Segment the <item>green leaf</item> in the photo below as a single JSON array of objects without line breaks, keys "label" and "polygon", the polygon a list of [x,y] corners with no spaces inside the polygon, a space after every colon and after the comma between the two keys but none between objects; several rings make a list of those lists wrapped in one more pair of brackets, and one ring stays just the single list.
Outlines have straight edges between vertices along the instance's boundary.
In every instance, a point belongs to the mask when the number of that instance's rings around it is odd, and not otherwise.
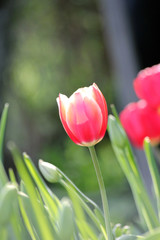
[{"label": "green leaf", "polygon": [[15,175],[13,169],[10,168],[9,171],[9,175],[11,182],[15,184],[15,186],[16,184],[18,188],[18,184],[17,184]]},{"label": "green leaf", "polygon": [[75,220],[77,224],[80,234],[82,237],[82,239],[88,239],[97,240],[97,237],[95,232],[93,228],[91,227],[86,218],[85,213],[82,207],[80,199],[78,196],[78,194],[76,194],[74,188],[73,190],[72,186],[66,185],[66,188],[70,197],[72,201],[73,206],[75,214]]},{"label": "green leaf", "polygon": [[5,104],[4,109],[2,113],[0,124],[0,190],[8,181],[8,179],[4,168],[3,165],[2,161],[3,157],[2,154],[3,156],[3,149],[4,139],[6,124],[8,112],[8,109],[9,105],[7,104]]},{"label": "green leaf", "polygon": [[58,223],[59,229],[59,234],[60,240],[71,240],[73,238],[74,228],[74,219],[73,212],[72,208],[71,203],[68,198],[64,198],[63,200],[62,198],[61,205],[62,205],[60,209],[59,210],[59,219]]},{"label": "green leaf", "polygon": [[144,237],[143,240],[160,240],[160,228],[155,229],[152,233],[148,233],[142,236]]},{"label": "green leaf", "polygon": [[24,186],[21,182],[20,189],[23,191],[19,192],[18,200],[19,198],[19,205],[20,209],[23,219],[25,225],[32,239],[35,240],[40,239],[39,236],[41,235],[39,231],[39,229],[37,225],[38,224],[36,220],[36,218],[33,212],[31,203],[29,198],[24,192]]},{"label": "green leaf", "polygon": [[148,163],[149,169],[151,174],[154,190],[154,191],[157,203],[157,207],[159,219],[160,219],[160,176],[158,171],[158,167],[154,158],[150,143],[150,140],[147,136],[144,141],[144,149],[145,153]]},{"label": "green leaf", "polygon": [[126,134],[124,130],[121,126],[117,121],[115,117],[111,115],[109,115],[108,120],[108,124],[110,136],[112,143],[116,146],[120,148],[121,148],[125,147],[127,139],[127,138]]},{"label": "green leaf", "polygon": [[[45,162],[41,160],[39,162],[39,166],[42,173],[45,179],[50,181],[51,177],[52,179],[52,172],[54,176],[55,175],[55,171],[58,171],[58,175],[62,177],[57,178],[59,179],[59,183],[68,191],[68,188],[72,188],[72,190],[78,199],[83,209],[83,210],[88,216],[93,223],[96,228],[101,232],[103,232],[103,234],[106,238],[105,228],[104,230],[105,223],[104,222],[104,217],[101,210],[99,208],[95,203],[81,192],[75,185],[61,170],[50,163]],[[90,208],[87,203],[90,203],[94,209],[93,208],[93,212]],[[51,175],[48,179],[48,174],[50,174]]]},{"label": "green leaf", "polygon": [[34,165],[29,156],[25,153],[24,154],[24,160],[28,169],[34,180],[37,185],[38,188],[45,203],[47,207],[48,212],[52,222],[52,224],[55,228],[55,230],[57,225],[58,209],[60,205],[61,205],[59,200],[55,194],[50,190],[41,177]]},{"label": "green leaf", "polygon": [[14,184],[8,183],[1,189],[0,194],[0,225],[7,224],[9,222],[11,214],[12,214],[13,210],[13,204],[17,199],[17,189]]},{"label": "green leaf", "polygon": [[8,112],[9,104],[5,104],[4,109],[2,113],[0,125],[0,161],[2,161],[3,149],[4,138],[6,125],[7,118]]},{"label": "green leaf", "polygon": [[3,226],[0,226],[0,232],[1,240],[8,240],[8,235],[7,228]]},{"label": "green leaf", "polygon": [[[126,143],[123,148],[119,146],[115,145],[115,141],[113,141],[112,134],[109,127],[109,134],[114,151],[122,169],[124,172],[127,178],[133,193],[134,198],[136,203],[137,209],[141,218],[145,223],[150,231],[155,228],[159,226],[160,224],[157,217],[155,210],[153,207],[151,202],[144,185],[140,172],[129,142],[128,138],[126,136]],[[115,109],[115,107],[113,107],[113,112],[115,116],[117,123],[122,128],[118,115]]]},{"label": "green leaf", "polygon": [[115,239],[118,240],[134,240],[143,239],[143,237],[139,237],[134,235],[125,235],[121,236]]},{"label": "green leaf", "polygon": [[17,149],[13,143],[10,143],[9,145],[9,149],[11,150],[17,170],[22,180],[24,181],[26,189],[27,192],[31,202],[32,209],[35,215],[38,225],[39,230],[41,235],[40,238],[41,239],[54,240],[55,238],[51,224],[45,213],[46,211],[44,207],[42,209],[42,207],[39,203],[39,199],[38,199],[34,182],[30,175],[22,158]]}]

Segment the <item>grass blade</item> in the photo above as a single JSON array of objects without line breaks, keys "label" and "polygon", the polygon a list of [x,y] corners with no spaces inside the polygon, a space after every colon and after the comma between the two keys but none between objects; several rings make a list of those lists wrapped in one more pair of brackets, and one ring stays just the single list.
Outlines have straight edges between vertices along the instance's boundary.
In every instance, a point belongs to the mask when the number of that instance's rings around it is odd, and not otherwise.
[{"label": "grass blade", "polygon": [[4,167],[2,162],[3,156],[3,149],[4,139],[6,124],[8,112],[8,109],[9,105],[7,104],[5,104],[4,109],[2,113],[0,124],[0,189],[6,184],[8,180]]},{"label": "grass blade", "polygon": [[58,209],[60,206],[60,202],[59,200],[47,186],[41,177],[34,165],[30,158],[27,154],[24,154],[24,160],[28,169],[32,176],[34,180],[37,185],[38,188],[45,203],[48,208],[49,214],[52,221],[52,223],[54,226],[55,227],[57,225]]},{"label": "grass blade", "polygon": [[33,211],[35,215],[38,225],[41,236],[40,237],[41,239],[54,240],[55,238],[52,231],[51,224],[45,213],[45,209],[41,207],[42,206],[38,203],[39,201],[37,197],[35,186],[35,185],[28,171],[22,158],[14,144],[9,144],[9,149],[11,150],[14,160],[16,167],[21,178],[24,181],[28,195],[30,199]]},{"label": "grass blade", "polygon": [[150,141],[148,137],[146,139],[145,137],[144,144],[144,149],[148,163],[149,169],[151,174],[154,190],[156,198],[157,203],[157,207],[159,220],[160,220],[160,178],[157,165],[156,166],[156,162],[154,158],[153,153],[151,149]]}]

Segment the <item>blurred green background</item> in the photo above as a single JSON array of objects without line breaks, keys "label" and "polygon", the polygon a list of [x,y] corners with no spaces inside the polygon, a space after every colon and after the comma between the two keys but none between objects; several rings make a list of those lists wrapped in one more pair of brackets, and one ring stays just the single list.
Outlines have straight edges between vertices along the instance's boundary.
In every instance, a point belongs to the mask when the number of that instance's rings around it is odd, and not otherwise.
[{"label": "blurred green background", "polygon": [[[91,85],[94,81],[102,91],[107,101],[109,111],[110,113],[110,104],[114,103],[122,107],[116,93],[115,86],[121,85],[124,93],[124,99],[126,103],[124,84],[116,82],[114,71],[118,76],[118,67],[114,64],[116,57],[111,54],[110,44],[106,40],[114,38],[114,32],[106,31],[107,27],[103,11],[105,1],[87,0],[45,0],[37,1],[15,0],[14,3],[11,1],[2,1],[0,8],[0,18],[1,22],[0,29],[0,71],[0,103],[1,111],[5,101],[10,104],[6,141],[13,140],[21,150],[27,152],[37,165],[39,158],[51,162],[57,166],[68,175],[81,190],[90,195],[97,201],[99,201],[98,192],[98,185],[88,150],[85,148],[77,146],[69,139],[64,130],[59,119],[58,110],[56,100],[59,92],[69,96],[78,88]],[[123,222],[130,221],[136,214],[134,203],[126,180],[116,160],[106,132],[104,140],[96,146],[105,183],[109,197],[113,220]],[[138,4],[138,1],[122,1],[129,16],[127,20],[132,26],[132,40],[138,56],[137,70],[147,64],[151,64],[157,61],[156,56],[152,62],[145,62],[142,54],[143,50],[139,44],[144,39],[142,36],[139,42],[136,33],[136,25],[134,12]],[[6,157],[5,161],[6,169],[10,166],[12,167],[12,161],[6,148]],[[120,62],[124,61],[125,55],[120,54],[121,59]],[[59,186],[55,186],[56,191],[60,191]],[[117,43],[120,35],[117,31]],[[121,9],[115,8],[118,13]],[[140,5],[142,10],[143,4]],[[130,33],[126,32],[126,36]],[[128,66],[124,66],[126,70]]]},{"label": "blurred green background", "polygon": [[[113,103],[112,84],[108,75],[108,70],[107,57],[103,40],[101,21],[96,1],[71,1],[70,4],[66,1],[52,1],[48,0],[39,2],[35,0],[33,1],[16,1],[16,5],[12,6],[12,19],[11,19],[9,44],[11,49],[9,53],[8,63],[5,70],[4,96],[4,100],[10,103],[9,120],[8,125],[7,138],[13,139],[22,151],[27,151],[32,157],[36,161],[41,158],[54,163],[68,174],[83,191],[92,191],[97,189],[96,179],[93,177],[94,171],[90,165],[91,164],[90,157],[86,149],[76,146],[68,137],[65,132],[59,119],[58,109],[56,99],[59,93],[70,95],[78,88],[91,85],[95,81],[107,99],[108,107],[112,101]],[[115,161],[112,150],[108,145],[108,141],[106,136],[105,142],[106,148],[98,149],[103,158],[108,158],[103,164],[103,169],[106,169],[105,179],[108,180],[108,185],[114,185],[123,178],[120,169],[114,167]],[[86,181],[85,175],[90,176]]]}]

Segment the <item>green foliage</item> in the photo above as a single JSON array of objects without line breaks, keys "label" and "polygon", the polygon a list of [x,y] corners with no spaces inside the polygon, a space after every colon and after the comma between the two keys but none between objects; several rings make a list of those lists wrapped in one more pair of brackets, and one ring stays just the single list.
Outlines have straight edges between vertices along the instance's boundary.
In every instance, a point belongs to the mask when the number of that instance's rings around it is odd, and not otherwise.
[{"label": "green foliage", "polygon": [[[35,240],[40,239],[51,239],[60,240],[65,238],[69,240],[76,239],[104,239],[108,240],[104,225],[104,219],[103,214],[96,204],[82,193],[61,170],[51,165],[42,164],[42,160],[40,161],[42,173],[45,175],[52,174],[52,171],[58,171],[58,175],[62,176],[59,178],[48,178],[57,181],[66,189],[71,200],[59,200],[55,194],[49,189],[35,167],[29,156],[26,154],[21,155],[13,143],[9,143],[8,146],[12,154],[20,179],[21,179],[20,184],[17,183],[13,170],[9,169],[9,179],[6,178],[6,184],[3,184],[0,194],[0,205],[2,216],[1,214],[0,233],[3,240],[8,239],[13,239],[18,240],[22,239],[27,240],[31,239]],[[1,122],[0,134],[1,144],[3,144],[4,138],[4,130],[6,123],[6,107],[2,115],[2,120],[5,119],[5,121]],[[0,175],[0,179],[3,179],[5,172],[3,167],[1,170],[4,174]],[[88,203],[92,205],[93,210],[89,207]],[[43,171],[42,168],[46,169],[47,166],[47,170]]]},{"label": "green foliage", "polygon": [[[42,154],[42,158],[44,158],[58,167],[63,171],[69,176],[71,176],[72,181],[76,183],[76,184],[82,191],[87,192],[87,191],[94,192],[98,190],[98,186],[91,160],[89,158],[89,151],[85,148],[81,148],[70,141],[70,139],[66,139],[64,147],[57,145],[51,147],[47,147]],[[117,187],[120,189],[126,188],[125,185],[126,181],[125,180],[124,175],[116,160],[116,158],[109,142],[108,142],[97,146],[97,152],[100,160],[100,164],[104,178],[105,185],[113,189]],[[88,178],[84,178],[83,176],[89,176]],[[63,152],[62,150],[63,147]]]},{"label": "green foliage", "polygon": [[[139,214],[142,220],[150,231],[160,225],[159,220],[159,182],[160,182],[159,175],[157,168],[156,163],[154,159],[150,144],[150,141],[147,137],[144,141],[144,148],[146,155],[150,172],[152,177],[154,192],[156,198],[157,204],[157,208],[154,207],[147,193],[137,164],[134,156],[129,142],[127,136],[124,131],[120,122],[118,115],[114,106],[112,106],[112,110],[115,117],[111,116],[109,118],[109,133],[112,143],[112,145],[118,160],[127,178],[133,193]],[[115,141],[117,134],[121,137],[123,136],[123,141],[126,143],[121,146],[121,145]]]},{"label": "green foliage", "polygon": [[[30,158],[25,152],[22,156],[13,143],[9,143],[8,146],[12,154],[13,158],[20,180],[19,184],[12,169],[9,170],[9,178],[6,174],[2,162],[2,156],[1,154],[0,174],[1,189],[0,190],[0,235],[2,240],[51,240],[61,240],[65,238],[67,240],[87,240],[91,239],[96,240],[111,240],[105,229],[105,219],[104,214],[95,203],[81,192],[76,186],[61,170],[50,163],[46,163],[41,160],[39,162],[40,169],[45,179],[52,183],[60,184],[67,191],[68,196],[60,200],[55,193],[50,190],[46,184]],[[144,188],[139,171],[135,162],[129,143],[127,141],[124,149],[112,142],[114,150],[131,186],[139,212],[146,224],[149,230],[146,234],[137,235],[131,234],[127,226],[122,227],[120,224],[117,224],[110,230],[114,240],[156,240],[160,239],[159,220]],[[155,194],[157,201],[157,211],[159,211],[159,186],[159,175],[151,150],[148,139],[146,139],[144,144],[147,158],[153,181]],[[4,140],[4,135],[6,124],[8,107],[6,104],[1,117],[0,132],[0,145],[1,153]],[[108,130],[111,131],[111,124]]]},{"label": "green foliage", "polygon": [[1,189],[0,194],[0,213],[1,211],[0,218],[0,225],[5,225],[9,220],[11,216],[12,210],[14,203],[17,199],[17,190],[15,185],[13,184],[8,183]]}]

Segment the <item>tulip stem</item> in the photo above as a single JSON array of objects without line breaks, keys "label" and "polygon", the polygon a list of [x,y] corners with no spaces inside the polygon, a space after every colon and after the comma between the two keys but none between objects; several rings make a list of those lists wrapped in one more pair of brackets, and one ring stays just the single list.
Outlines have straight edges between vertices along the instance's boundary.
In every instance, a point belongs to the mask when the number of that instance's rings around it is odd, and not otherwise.
[{"label": "tulip stem", "polygon": [[106,230],[108,238],[108,240],[113,240],[113,236],[111,226],[110,216],[108,202],[105,187],[102,175],[99,164],[98,160],[94,146],[90,146],[89,149],[93,163],[96,173],[99,186],[101,195],[103,208],[105,221]]}]

